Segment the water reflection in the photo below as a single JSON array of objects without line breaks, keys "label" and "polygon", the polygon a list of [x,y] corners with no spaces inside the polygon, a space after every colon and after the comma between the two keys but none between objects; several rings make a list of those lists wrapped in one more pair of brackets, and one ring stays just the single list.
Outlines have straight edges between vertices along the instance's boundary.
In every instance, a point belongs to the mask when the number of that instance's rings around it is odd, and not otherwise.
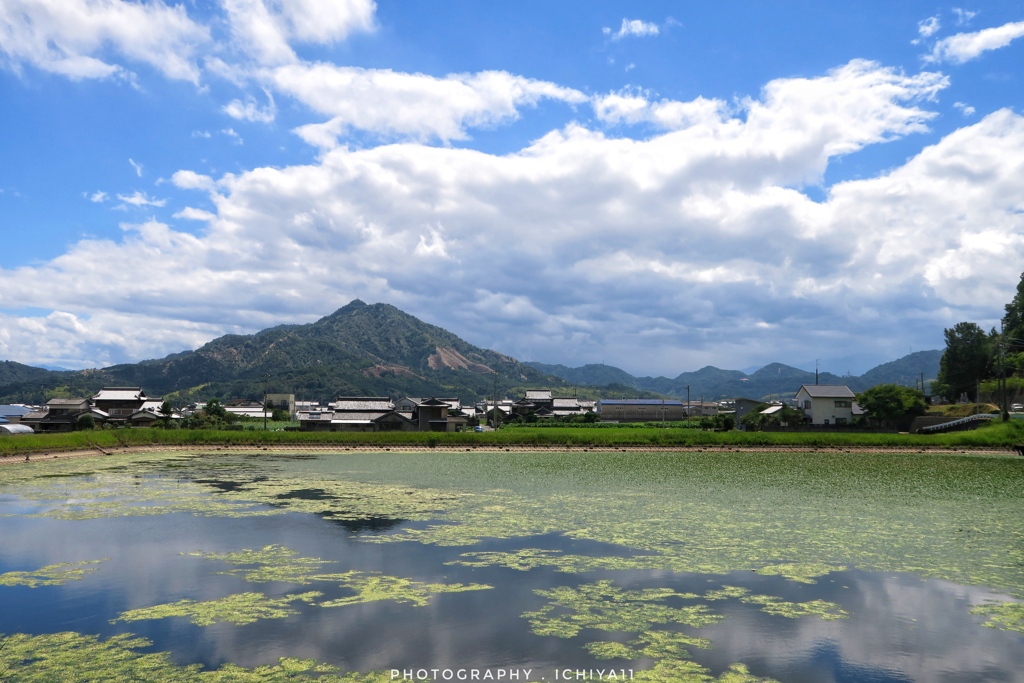
[{"label": "water reflection", "polygon": [[[983,588],[901,574],[849,570],[830,573],[811,585],[746,571],[717,575],[634,570],[564,574],[549,566],[522,571],[497,566],[473,567],[449,565],[467,551],[512,551],[533,547],[591,556],[632,556],[632,549],[552,533],[524,539],[488,539],[470,547],[363,542],[377,534],[422,527],[425,523],[392,518],[341,519],[293,512],[261,517],[197,516],[182,512],[152,516],[73,520],[26,517],[40,506],[9,495],[0,499],[0,524],[0,573],[72,561],[107,558],[95,573],[64,585],[38,588],[0,587],[0,632],[49,633],[67,630],[104,636],[130,631],[153,640],[153,651],[170,651],[175,662],[216,666],[229,662],[248,667],[271,663],[284,656],[314,658],[351,670],[452,667],[602,668],[647,667],[651,659],[599,661],[582,646],[596,640],[627,640],[634,635],[586,630],[571,639],[537,635],[522,614],[542,608],[547,600],[535,591],[587,585],[606,578],[631,591],[660,588],[701,595],[727,585],[797,603],[820,599],[836,603],[851,616],[840,621],[772,616],[735,597],[707,604],[725,618],[717,624],[682,631],[713,641],[713,649],[690,648],[691,657],[717,675],[735,661],[746,663],[754,674],[797,683],[855,681],[1024,681],[1024,637],[983,627],[969,606],[999,597]],[[312,590],[323,591],[325,600],[347,595],[346,589],[325,582],[301,586],[280,582],[254,584],[223,572],[232,567],[188,553],[222,553],[277,544],[333,563],[329,572],[372,571],[428,583],[484,583],[492,590],[434,595],[427,607],[383,601],[333,608],[296,603],[297,615],[240,626],[222,623],[201,628],[181,618],[111,623],[123,611],[186,599],[201,601],[255,590],[272,597]],[[245,488],[245,477],[204,477],[192,481],[206,485],[208,497]],[[279,495],[280,499],[322,500],[330,494],[312,485]],[[149,477],[139,477],[139,486],[151,485]]]}]

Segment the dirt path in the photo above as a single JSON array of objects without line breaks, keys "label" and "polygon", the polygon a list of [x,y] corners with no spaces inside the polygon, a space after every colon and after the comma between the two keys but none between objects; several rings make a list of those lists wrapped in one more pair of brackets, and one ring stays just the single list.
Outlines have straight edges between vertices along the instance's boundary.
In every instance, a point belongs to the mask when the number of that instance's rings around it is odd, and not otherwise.
[{"label": "dirt path", "polygon": [[543,453],[584,453],[644,452],[665,453],[756,453],[760,452],[827,453],[926,453],[1020,457],[1008,448],[989,448],[853,447],[763,446],[618,446],[572,447],[555,445],[549,446],[438,446],[434,448],[413,446],[355,446],[288,444],[268,445],[216,445],[205,446],[157,445],[117,448],[98,448],[69,451],[58,451],[0,456],[0,465],[14,465],[19,463],[139,453],[182,452],[211,454],[224,453],[290,453],[335,454],[376,452],[413,453],[448,452],[487,453],[520,452]]}]

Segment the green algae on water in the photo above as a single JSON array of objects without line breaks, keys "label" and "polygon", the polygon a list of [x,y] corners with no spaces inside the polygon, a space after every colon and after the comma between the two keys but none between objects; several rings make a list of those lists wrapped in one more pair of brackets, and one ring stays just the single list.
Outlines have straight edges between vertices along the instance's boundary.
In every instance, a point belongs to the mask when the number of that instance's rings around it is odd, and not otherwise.
[{"label": "green algae on water", "polygon": [[626,644],[615,641],[600,641],[589,643],[585,646],[594,656],[603,659],[621,658],[628,659],[639,659],[643,657],[649,657],[654,659],[679,658],[685,659],[690,657],[688,647],[695,647],[709,650],[712,646],[711,640],[690,636],[680,631],[656,630],[649,630],[640,634],[640,636]]},{"label": "green algae on water", "polygon": [[269,545],[259,550],[247,549],[235,552],[221,553],[207,553],[196,551],[185,555],[221,561],[231,565],[242,565],[242,567],[217,573],[238,576],[251,583],[282,582],[304,585],[316,581],[327,581],[340,580],[342,574],[322,573],[323,566],[335,563],[328,560],[310,557],[299,557],[297,551],[280,545]]},{"label": "green algae on water", "polygon": [[827,621],[842,619],[848,617],[849,613],[842,609],[835,603],[818,599],[804,602],[789,602],[773,596],[763,595],[750,595],[740,598],[741,602],[760,605],[763,612],[773,615],[791,618],[799,618],[807,616],[815,616]]},{"label": "green algae on water", "polygon": [[491,589],[487,584],[460,584],[426,583],[407,578],[386,575],[376,572],[353,571],[334,573],[324,573],[321,568],[334,562],[318,558],[302,557],[295,550],[279,545],[269,545],[259,550],[245,549],[237,552],[215,553],[192,552],[186,555],[218,560],[234,565],[257,565],[249,568],[240,568],[218,573],[239,576],[253,583],[278,581],[305,585],[314,582],[333,582],[354,591],[355,595],[316,603],[323,607],[335,607],[381,601],[390,601],[425,606],[433,595],[439,594]]},{"label": "green algae on water", "polygon": [[653,625],[670,623],[700,627],[720,621],[723,617],[708,612],[707,607],[701,604],[677,607],[664,604],[665,600],[671,598],[692,599],[700,597],[691,593],[679,593],[670,589],[622,590],[607,579],[575,588],[559,587],[549,590],[538,590],[534,592],[550,601],[540,609],[522,614],[530,621],[532,630],[539,635],[548,635],[566,638],[575,636],[583,629],[597,629],[607,631],[641,632]]},{"label": "green algae on water", "polygon": [[816,583],[815,579],[841,569],[837,567],[821,562],[806,562],[802,563],[783,563],[766,566],[756,570],[757,574],[768,576],[780,576],[796,582],[810,584]]},{"label": "green algae on water", "polygon": [[985,626],[1006,631],[1015,631],[1024,634],[1024,603],[1014,602],[1003,602],[999,603],[990,603],[976,606],[969,611],[973,614],[988,616],[988,620],[984,622]]},{"label": "green algae on water", "polygon": [[99,560],[91,560],[68,563],[60,563],[46,566],[34,571],[14,571],[0,574],[0,586],[26,586],[31,587],[61,585],[68,581],[75,580],[82,580],[86,574],[94,573],[98,568],[96,565],[110,558],[106,558]]},{"label": "green algae on water", "polygon": [[200,626],[208,626],[215,623],[224,622],[240,625],[254,623],[261,619],[279,619],[298,614],[298,610],[289,605],[295,602],[313,603],[317,598],[323,596],[321,592],[312,591],[300,594],[287,595],[281,598],[270,598],[261,593],[251,592],[230,595],[217,599],[199,602],[187,599],[176,602],[131,610],[122,613],[113,622],[122,621],[126,622],[173,617],[188,617],[191,622]]},{"label": "green algae on water", "polygon": [[318,603],[322,607],[335,607],[381,601],[393,601],[399,603],[408,603],[418,606],[426,606],[435,594],[485,590],[493,588],[485,584],[452,584],[426,583],[403,578],[367,572],[351,571],[341,575],[340,584],[355,591],[355,595]]},{"label": "green algae on water", "polygon": [[128,634],[114,635],[103,641],[97,636],[68,632],[39,635],[15,634],[0,638],[0,679],[6,683],[39,683],[57,681],[64,683],[95,683],[99,681],[142,681],[152,683],[389,683],[388,672],[338,673],[336,667],[310,659],[283,657],[274,665],[258,666],[250,669],[228,663],[217,669],[205,670],[198,664],[177,665],[172,662],[168,652],[147,653],[139,651],[153,644],[148,640]]}]

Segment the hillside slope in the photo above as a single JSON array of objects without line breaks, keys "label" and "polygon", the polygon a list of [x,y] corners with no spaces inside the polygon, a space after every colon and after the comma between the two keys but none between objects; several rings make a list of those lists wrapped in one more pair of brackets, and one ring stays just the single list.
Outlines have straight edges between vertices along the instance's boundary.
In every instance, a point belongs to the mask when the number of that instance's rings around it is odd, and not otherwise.
[{"label": "hillside slope", "polygon": [[78,372],[52,372],[37,378],[0,384],[0,400],[40,401],[56,395],[87,395],[103,386],[120,385],[141,386],[152,395],[168,395],[180,401],[210,398],[259,398],[263,391],[293,393],[304,399],[329,400],[340,395],[436,396],[447,395],[473,400],[490,395],[496,383],[502,394],[514,387],[537,385],[561,387],[567,383],[496,352],[475,347],[442,328],[430,325],[387,304],[368,305],[358,300],[311,324],[278,326],[250,335],[226,335],[197,349],[159,359]]}]

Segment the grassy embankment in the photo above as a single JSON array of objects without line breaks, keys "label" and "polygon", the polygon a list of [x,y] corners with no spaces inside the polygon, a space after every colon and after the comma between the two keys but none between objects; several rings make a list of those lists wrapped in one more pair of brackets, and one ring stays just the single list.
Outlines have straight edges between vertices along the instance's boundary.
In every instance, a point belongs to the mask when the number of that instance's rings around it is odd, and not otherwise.
[{"label": "grassy embankment", "polygon": [[1005,449],[1024,442],[1024,419],[1004,423],[997,422],[972,431],[933,435],[861,433],[755,432],[716,432],[682,428],[640,427],[624,428],[550,427],[542,429],[509,427],[493,432],[432,433],[428,432],[354,433],[135,429],[85,431],[62,434],[43,434],[0,437],[0,456],[80,450],[154,446],[248,446],[281,445],[306,446],[427,448],[432,447],[646,447],[764,447],[949,449],[982,448]]}]

